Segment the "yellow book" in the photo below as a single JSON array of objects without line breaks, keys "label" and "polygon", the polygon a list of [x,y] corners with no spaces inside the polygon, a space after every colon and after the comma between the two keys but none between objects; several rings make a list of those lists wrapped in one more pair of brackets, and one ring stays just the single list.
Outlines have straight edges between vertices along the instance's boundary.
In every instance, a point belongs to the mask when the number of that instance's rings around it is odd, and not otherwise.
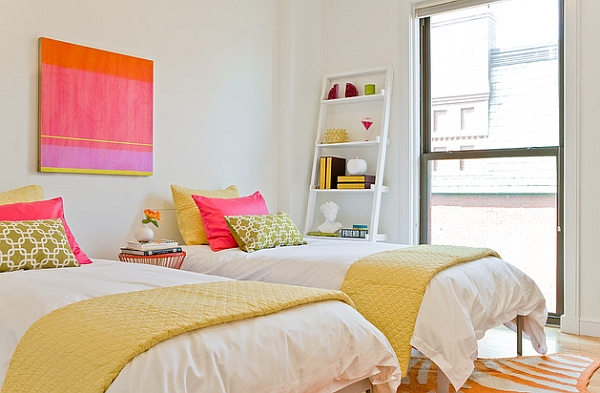
[{"label": "yellow book", "polygon": [[347,175],[343,176],[338,176],[338,183],[374,183],[375,181],[375,175]]},{"label": "yellow book", "polygon": [[338,183],[337,188],[340,189],[371,189],[371,187],[375,184],[373,183]]},{"label": "yellow book", "polygon": [[326,157],[322,156],[319,160],[319,189],[324,189],[325,187],[325,183],[326,163]]},{"label": "yellow book", "polygon": [[338,181],[338,177],[344,174],[346,169],[346,159],[339,157],[328,156],[326,165],[325,186],[326,189],[333,189],[337,188]]},{"label": "yellow book", "polygon": [[326,157],[326,169],[325,188],[327,189],[331,189],[331,167],[332,157]]}]

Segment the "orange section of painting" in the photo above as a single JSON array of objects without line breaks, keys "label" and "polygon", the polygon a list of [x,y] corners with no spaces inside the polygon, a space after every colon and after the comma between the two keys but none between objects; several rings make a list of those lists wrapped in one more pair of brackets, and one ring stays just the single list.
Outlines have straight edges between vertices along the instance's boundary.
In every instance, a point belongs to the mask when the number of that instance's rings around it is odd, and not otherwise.
[{"label": "orange section of painting", "polygon": [[42,48],[41,55],[41,63],[114,76],[127,79],[136,80],[144,82],[153,83],[153,62],[149,60],[91,48],[42,37],[40,39]]}]

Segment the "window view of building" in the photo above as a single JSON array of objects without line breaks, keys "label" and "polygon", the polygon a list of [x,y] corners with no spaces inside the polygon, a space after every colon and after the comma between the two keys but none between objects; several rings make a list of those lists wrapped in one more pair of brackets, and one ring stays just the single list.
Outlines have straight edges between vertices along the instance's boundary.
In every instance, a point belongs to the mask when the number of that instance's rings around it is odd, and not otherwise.
[{"label": "window view of building", "polygon": [[[434,244],[459,244],[495,248],[505,260],[516,265],[535,279],[547,298],[549,312],[557,312],[557,270],[561,263],[557,258],[559,245],[558,192],[560,142],[559,13],[558,1],[549,0],[511,0],[434,15],[429,18],[429,68],[425,71],[430,79],[430,128],[423,131],[427,141],[424,153],[427,189],[426,208],[427,242]],[[474,153],[460,155],[459,151]]]}]

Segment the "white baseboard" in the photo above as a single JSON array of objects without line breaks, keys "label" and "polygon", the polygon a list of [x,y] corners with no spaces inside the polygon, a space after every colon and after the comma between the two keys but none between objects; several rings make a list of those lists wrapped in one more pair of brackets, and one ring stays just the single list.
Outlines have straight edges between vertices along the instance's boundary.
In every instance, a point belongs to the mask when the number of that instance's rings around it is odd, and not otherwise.
[{"label": "white baseboard", "polygon": [[574,334],[579,335],[580,333],[580,322],[578,318],[565,316],[561,316],[560,324],[560,328],[561,332],[570,334]]},{"label": "white baseboard", "polygon": [[580,335],[595,337],[600,337],[600,321],[594,320],[581,320],[580,325]]},{"label": "white baseboard", "polygon": [[585,320],[572,317],[568,317],[562,316],[560,330],[564,333],[572,334],[595,337],[600,337],[600,321],[596,320]]}]

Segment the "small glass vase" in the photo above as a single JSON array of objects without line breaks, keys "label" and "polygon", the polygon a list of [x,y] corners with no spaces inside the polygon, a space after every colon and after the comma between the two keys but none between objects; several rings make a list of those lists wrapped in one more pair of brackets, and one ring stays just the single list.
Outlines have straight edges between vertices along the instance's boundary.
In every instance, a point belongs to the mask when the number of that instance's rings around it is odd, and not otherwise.
[{"label": "small glass vase", "polygon": [[151,227],[147,224],[143,224],[133,232],[136,239],[140,242],[147,242],[153,240],[154,236],[154,233]]}]

